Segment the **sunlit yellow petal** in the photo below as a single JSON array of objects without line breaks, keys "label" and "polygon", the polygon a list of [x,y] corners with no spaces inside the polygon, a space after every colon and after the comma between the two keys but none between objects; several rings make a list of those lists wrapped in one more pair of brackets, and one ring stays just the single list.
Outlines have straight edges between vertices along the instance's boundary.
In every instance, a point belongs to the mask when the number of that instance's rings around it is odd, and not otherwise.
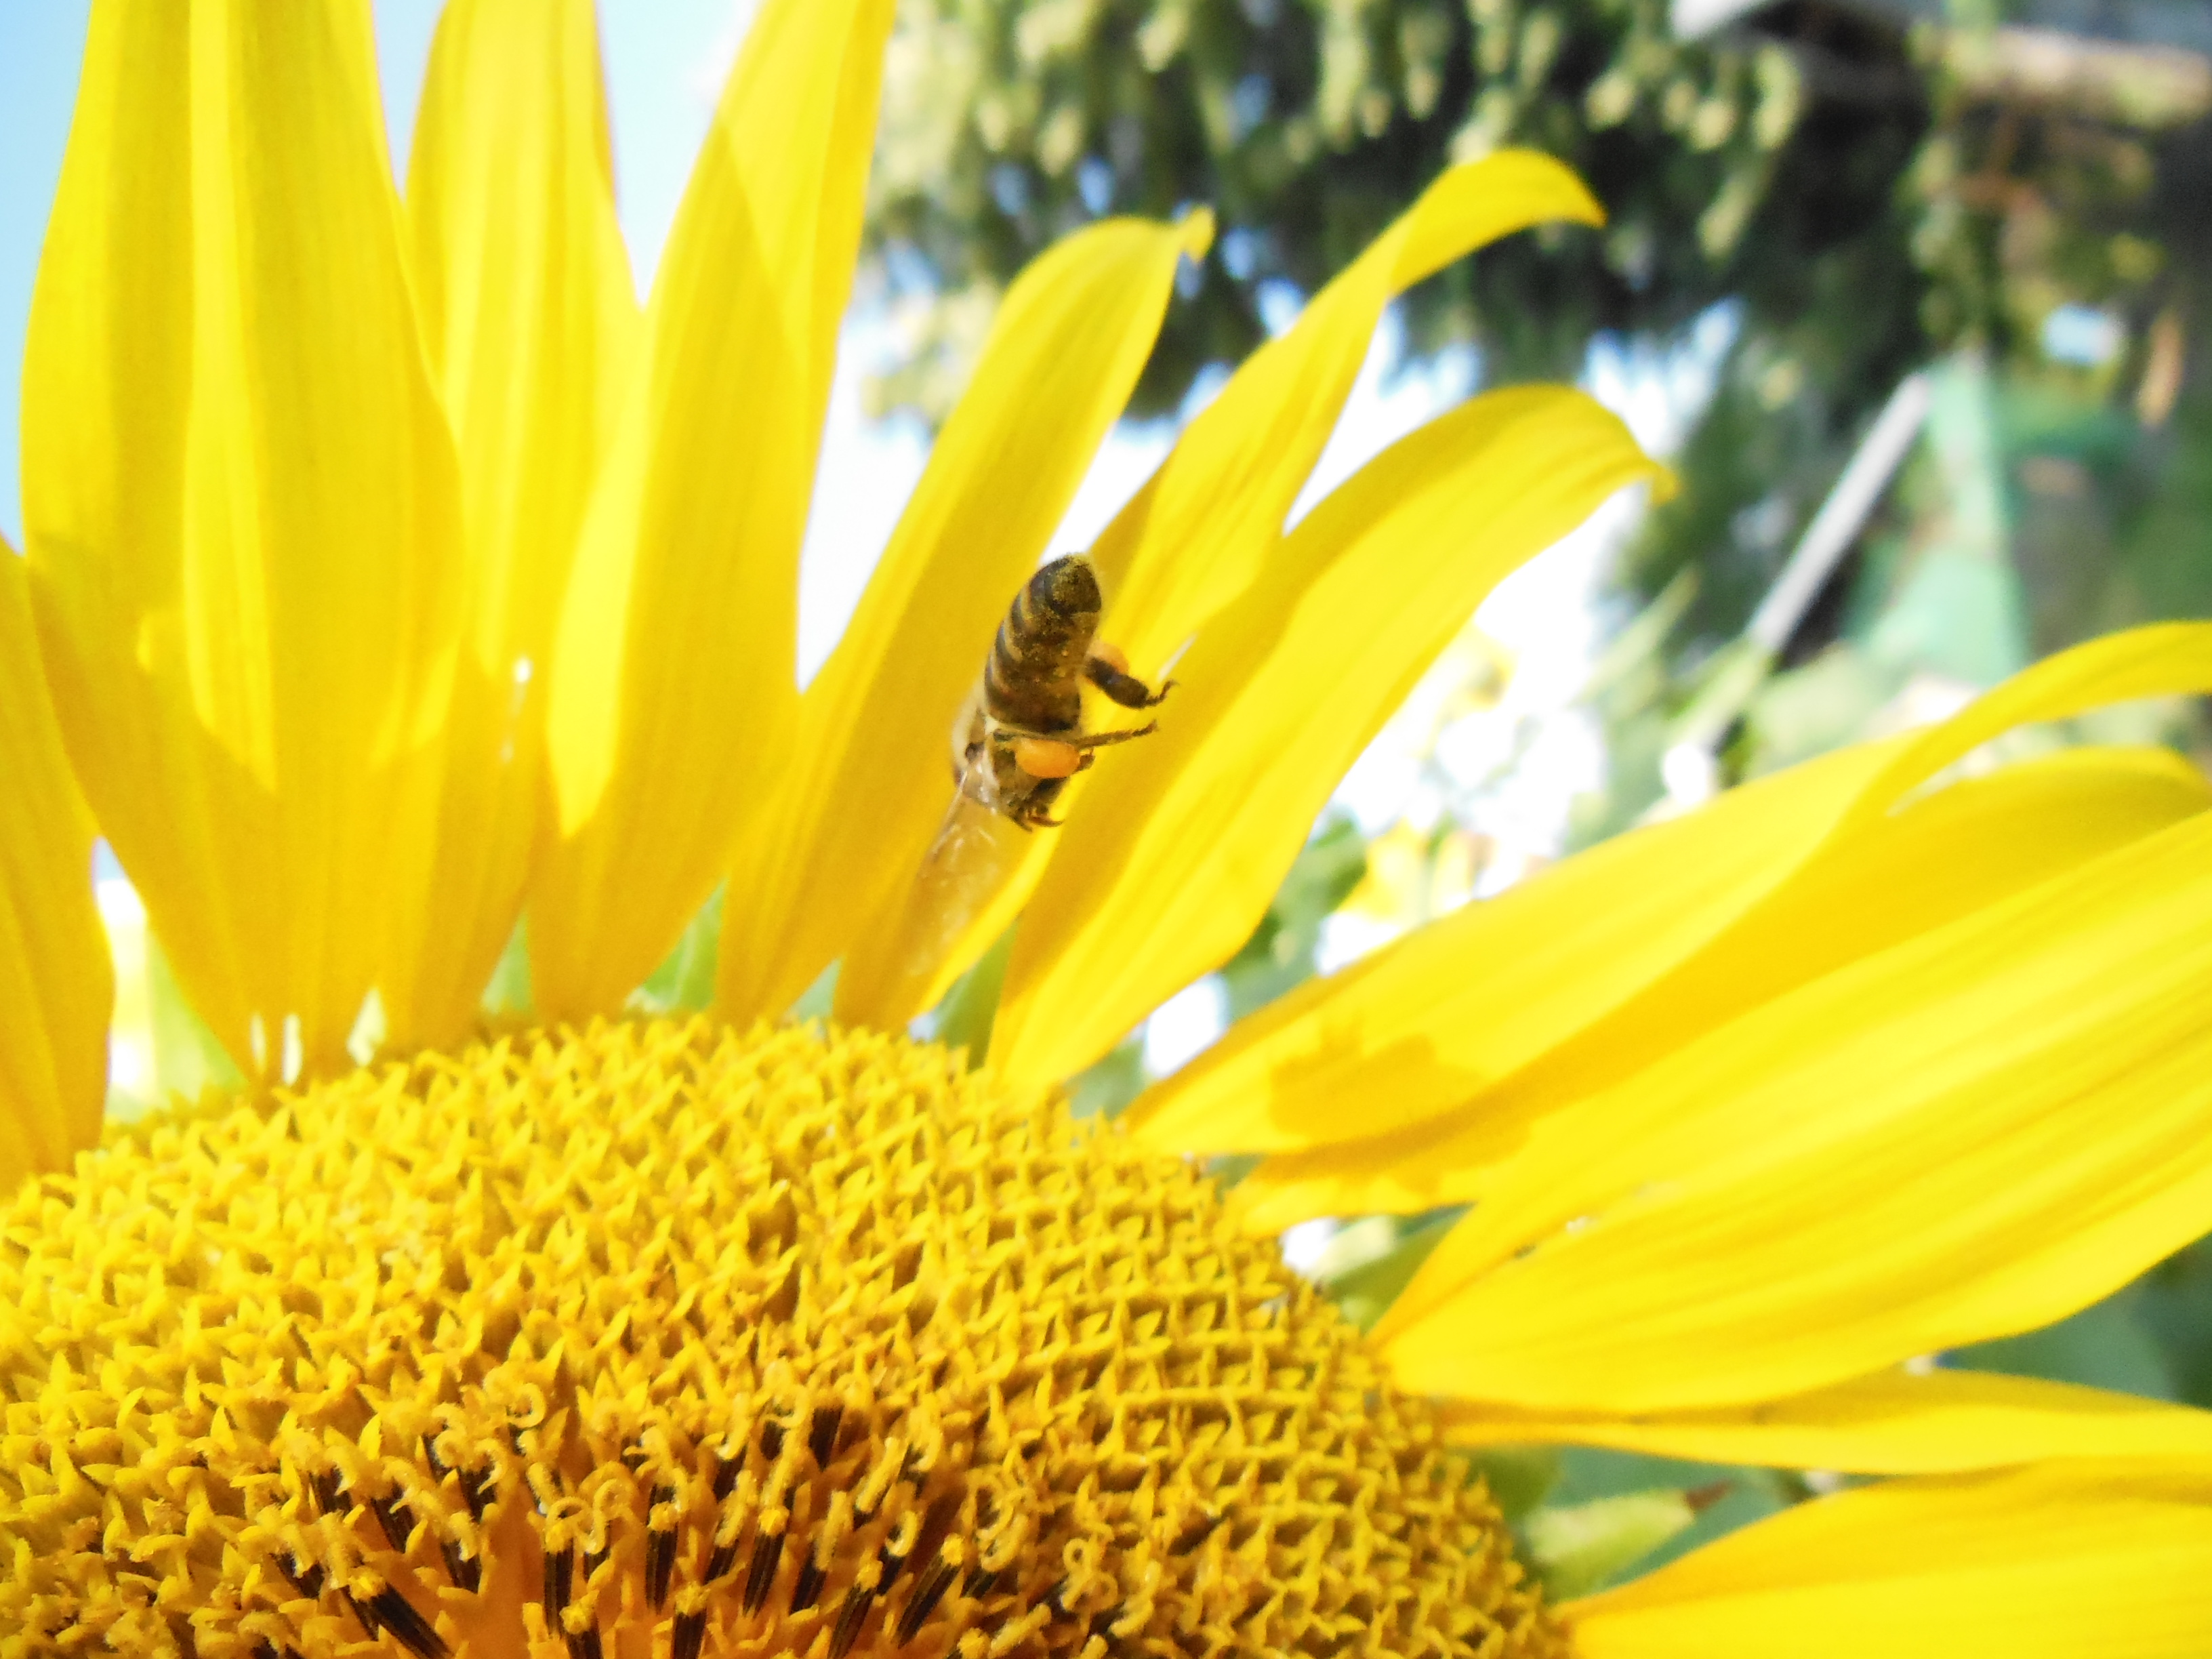
[{"label": "sunlit yellow petal", "polygon": [[508,676],[514,660],[544,650],[594,471],[614,429],[640,317],[617,221],[595,18],[590,0],[450,0],[439,20],[410,155],[407,204],[424,343],[451,422],[460,460],[472,564],[471,644],[481,665]]},{"label": "sunlit yellow petal", "polygon": [[68,767],[40,661],[23,564],[0,538],[0,1190],[12,1190],[27,1173],[66,1169],[73,1154],[98,1140],[106,1073],[106,1030],[114,979],[91,884],[92,823]]},{"label": "sunlit yellow petal", "polygon": [[1741,1531],[1626,1586],[1566,1606],[1581,1659],[1954,1659],[1970,1654],[2013,1659],[2198,1659],[2212,1631],[2212,1462],[2179,1459],[2170,1462],[2064,1462],[2005,1473],[1886,1483],[1803,1504]]},{"label": "sunlit yellow petal", "polygon": [[262,1073],[340,1066],[395,918],[420,907],[437,811],[436,746],[458,642],[460,514],[452,447],[417,345],[380,111],[366,6],[330,3],[95,7],[83,86],[33,306],[26,362],[25,502],[35,598],[58,708],[77,775],[193,1002],[242,1066]]},{"label": "sunlit yellow petal", "polygon": [[2212,1200],[2212,1032],[2202,1013],[2212,989],[2212,814],[2200,813],[2000,903],[1805,986],[1707,1034],[1613,1090],[1546,1117],[1422,1268],[1377,1331],[1408,1385],[1534,1407],[1627,1412],[1729,1404],[1805,1391],[1924,1352],[2045,1324],[2107,1293],[2199,1233]]},{"label": "sunlit yellow petal", "polygon": [[1601,844],[1486,902],[1450,915],[1336,975],[1303,987],[1234,1027],[1222,1043],[1148,1094],[1131,1110],[1132,1125],[1157,1145],[1189,1150],[1270,1151],[1423,1126],[1504,1079],[1705,946],[1797,867],[1894,752],[1895,744],[1845,750],[1729,793],[1698,815],[1667,821]]},{"label": "sunlit yellow petal", "polygon": [[1579,392],[1522,387],[1481,397],[1395,445],[1310,514],[1184,659],[1155,737],[1105,754],[1092,796],[1112,809],[1076,814],[1017,933],[992,1058],[994,1069],[1018,1081],[1048,1081],[1094,1060],[1167,995],[1234,953],[1259,920],[1336,781],[1498,578],[1565,533],[1620,486],[1658,471],[1616,419]]},{"label": "sunlit yellow petal", "polygon": [[2166,623],[2124,630],[2092,640],[2039,662],[1978,699],[1954,718],[1922,731],[1893,763],[1890,775],[1855,806],[1855,818],[1862,823],[1886,812],[1896,797],[2011,727],[2028,723],[2066,719],[2098,708],[2134,699],[2212,691],[2212,623]]},{"label": "sunlit yellow petal", "polygon": [[1450,170],[1311,301],[1291,331],[1255,352],[1183,434],[1156,478],[1109,528],[1094,551],[1108,592],[1112,637],[1147,678],[1204,623],[1252,580],[1279,537],[1284,520],[1328,439],[1366,354],[1381,311],[1397,293],[1457,258],[1497,238],[1547,220],[1600,223],[1603,214],[1578,178],[1558,162],[1534,152],[1504,151]]},{"label": "sunlit yellow petal", "polygon": [[400,1042],[450,1042],[464,1030],[520,910],[542,788],[543,673],[556,614],[591,483],[612,434],[638,331],[638,310],[616,220],[595,17],[590,0],[453,0],[440,16],[410,155],[407,205],[423,342],[459,448],[468,548],[468,649],[460,659],[446,732],[446,775],[431,903],[398,943],[383,984],[389,1031]]},{"label": "sunlit yellow petal", "polygon": [[[1717,1021],[1863,952],[1990,901],[2077,858],[2190,811],[2199,783],[2172,762],[2117,757],[2068,763],[1899,811],[1895,803],[1941,768],[2015,722],[2077,714],[2103,699],[2192,690],[2212,680],[2212,629],[2199,624],[2135,629],[2050,659],[1929,732],[1856,746],[1738,789],[1699,811],[1619,837],[1413,935],[1345,973],[1304,987],[1235,1028],[1223,1042],[1139,1103],[1132,1120],[1158,1144],[1191,1149],[1284,1152],[1328,1146],[1330,1152],[1265,1168],[1241,1196],[1256,1226],[1337,1209],[1419,1208],[1468,1195],[1479,1169],[1510,1149],[1534,1117]],[[1929,877],[1936,855],[1972,859],[1957,882]],[[1957,851],[2002,833],[2003,848]]]},{"label": "sunlit yellow petal", "polygon": [[[1255,353],[1182,434],[1162,468],[1121,512],[1091,550],[1107,598],[1106,635],[1149,680],[1205,621],[1245,588],[1280,538],[1283,522],[1334,425],[1386,303],[1401,289],[1489,240],[1546,220],[1601,221],[1602,213],[1577,178],[1554,161],[1530,152],[1504,152],[1450,171],[1310,304],[1291,331]],[[926,866],[903,896],[894,921],[864,941],[840,976],[840,1012],[893,1024],[931,1005],[1027,905],[1058,848],[1050,838],[1006,836],[998,825],[975,823],[972,856]],[[1086,792],[1078,779],[1060,802],[1071,815]]]},{"label": "sunlit yellow petal", "polygon": [[1893,1370],[1803,1395],[1741,1407],[1625,1417],[1516,1413],[1467,1401],[1441,1408],[1449,1435],[1458,1443],[1563,1443],[1619,1448],[1696,1461],[1887,1474],[1938,1474],[2011,1466],[2057,1457],[2212,1456],[2212,1413],[2120,1393],[1981,1372],[1940,1370],[1921,1375]]},{"label": "sunlit yellow petal", "polygon": [[[1618,1081],[1705,1028],[1851,961],[2008,896],[2111,848],[2162,828],[2212,803],[2203,775],[2169,750],[2070,750],[1947,787],[1838,841],[1708,945],[1498,1085],[1474,1094],[1444,1124],[1420,1121],[1389,1133],[1271,1160],[1241,1196],[1253,1226],[1279,1226],[1303,1213],[1424,1208],[1476,1195],[1491,1166],[1544,1114]],[[1297,1128],[1298,1120],[1254,1115],[1278,1133]]]},{"label": "sunlit yellow petal", "polygon": [[541,1012],[567,1017],[612,1008],[646,975],[721,877],[743,815],[770,785],[794,733],[797,562],[856,244],[891,0],[769,0],[753,21],[684,200],[648,306],[646,339],[617,437],[593,494],[556,635],[547,721],[555,820],[531,885],[529,928],[533,990]]},{"label": "sunlit yellow petal", "polygon": [[[780,1014],[826,966],[892,907],[929,844],[951,795],[948,733],[1013,594],[1043,553],[1101,440],[1120,413],[1152,348],[1181,257],[1203,253],[1212,222],[1200,215],[1182,229],[1133,220],[1111,220],[1060,242],[1020,276],[1001,304],[971,384],[935,444],[926,471],[841,641],[802,700],[799,738],[776,796],[741,836],[724,914],[718,1002],[730,1018]],[[878,1018],[849,969],[839,984],[857,1019]]]}]

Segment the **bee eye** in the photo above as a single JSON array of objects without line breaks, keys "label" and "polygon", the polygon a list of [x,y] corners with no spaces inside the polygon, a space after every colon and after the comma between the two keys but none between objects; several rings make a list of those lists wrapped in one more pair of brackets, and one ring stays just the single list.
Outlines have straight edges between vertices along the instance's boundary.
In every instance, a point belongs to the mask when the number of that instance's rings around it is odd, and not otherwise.
[{"label": "bee eye", "polygon": [[1031,777],[1047,779],[1066,778],[1082,769],[1083,751],[1073,744],[1042,738],[1024,737],[1015,739],[1012,750],[1017,768]]}]

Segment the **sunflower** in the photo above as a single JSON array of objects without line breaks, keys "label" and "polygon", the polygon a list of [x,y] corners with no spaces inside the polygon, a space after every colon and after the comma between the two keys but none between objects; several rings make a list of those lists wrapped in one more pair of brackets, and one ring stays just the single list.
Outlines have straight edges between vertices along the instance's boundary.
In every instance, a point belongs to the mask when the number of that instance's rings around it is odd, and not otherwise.
[{"label": "sunflower", "polygon": [[[796,560],[860,216],[889,0],[768,0],[752,27],[641,312],[614,230],[594,24],[586,0],[453,0],[438,31],[403,205],[392,190],[361,3],[131,5],[100,4],[34,305],[25,376],[27,559],[0,558],[0,1105],[10,1116],[0,1336],[0,1644],[7,1654],[497,1656],[1316,1654],[2202,1653],[2212,1615],[2212,1420],[2178,1407],[1905,1362],[2082,1307],[2201,1231],[2212,1189],[2212,874],[2204,781],[2166,754],[2090,749],[1978,769],[1996,735],[2120,699],[2212,689],[2212,627],[2142,629],[2047,662],[1933,731],[1843,751],[1584,854],[1273,1004],[1109,1126],[1073,1121],[1060,1085],[1250,934],[1339,775],[1497,578],[1655,466],[1603,410],[1565,389],[1493,392],[1408,436],[1284,530],[1390,296],[1497,234],[1598,211],[1570,173],[1507,153],[1453,170],[1235,376],[1093,550],[1111,637],[1143,678],[1179,682],[1155,734],[1108,751],[1042,834],[987,819],[945,842],[947,724],[1139,368],[1204,217],[1080,230],[1023,274],[845,636],[803,695],[793,678]],[[1877,1475],[1585,1601],[1547,1604],[1464,1448],[1552,1440]],[[85,875],[95,830],[128,870],[183,988],[246,1081],[100,1133],[110,973]],[[1307,1216],[1456,1212],[1370,1334],[1285,1269],[1269,1235]],[[712,1017],[629,1018],[623,1002],[719,888],[723,918]],[[984,1064],[904,1033],[955,986],[994,1013]],[[478,999],[522,916],[537,1024],[485,1029]],[[777,1023],[836,963],[834,1023]],[[1261,1154],[1226,1198],[1189,1154]]]}]

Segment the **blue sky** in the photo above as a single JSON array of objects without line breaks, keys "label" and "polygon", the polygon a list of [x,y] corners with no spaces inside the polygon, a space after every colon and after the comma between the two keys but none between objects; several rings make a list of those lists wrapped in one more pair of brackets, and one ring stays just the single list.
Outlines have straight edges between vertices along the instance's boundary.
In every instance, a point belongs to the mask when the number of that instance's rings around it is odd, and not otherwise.
[{"label": "blue sky", "polygon": [[0,533],[21,550],[19,398],[24,330],[40,238],[58,173],[81,59],[88,7],[85,0],[0,0]]}]

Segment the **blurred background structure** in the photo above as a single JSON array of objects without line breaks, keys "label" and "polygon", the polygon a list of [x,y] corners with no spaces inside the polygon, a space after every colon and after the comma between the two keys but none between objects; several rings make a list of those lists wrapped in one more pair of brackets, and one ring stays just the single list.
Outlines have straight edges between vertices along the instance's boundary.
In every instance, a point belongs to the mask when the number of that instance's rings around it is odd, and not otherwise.
[{"label": "blurred background structure", "polygon": [[[1668,733],[1703,693],[1726,776],[1779,765],[1878,726],[1925,716],[2035,656],[2110,627],[2212,605],[2212,397],[2197,374],[2212,320],[2212,5],[2194,0],[909,0],[893,63],[870,247],[908,350],[872,387],[878,407],[940,416],[1003,283],[1054,235],[1097,215],[1213,203],[1224,230],[1146,373],[1139,411],[1172,411],[1209,371],[1274,330],[1449,160],[1522,143],[1571,161],[1609,209],[1608,227],[1512,239],[1421,285],[1401,303],[1404,359],[1472,347],[1481,383],[1575,376],[1594,336],[1651,355],[1700,344],[1711,388],[1675,454],[1686,489],[1640,526],[1611,577],[1622,612],[1655,607],[1639,639],[1651,657],[1600,690],[1611,739],[1607,790],[1581,808],[1581,838],[1621,828],[1660,796]],[[1755,672],[1738,647],[1792,548],[1902,379],[1933,364],[1923,441],[1871,521],[1854,525]]]},{"label": "blurred background structure", "polygon": [[[1479,387],[1534,378],[1580,380],[1675,464],[1684,488],[1662,508],[1625,500],[1499,589],[1352,774],[1254,939],[1080,1082],[1079,1106],[1110,1111],[1250,1009],[1573,848],[1739,781],[1861,737],[1938,718],[2032,659],[2109,628],[2212,609],[2212,0],[900,0],[860,301],[847,335],[802,582],[801,675],[834,641],[1013,273],[1059,234],[1097,216],[1213,206],[1221,234],[1185,280],[1129,419],[1109,441],[1054,547],[1084,546],[1165,452],[1174,428],[1451,161],[1510,144],[1544,149],[1577,167],[1609,210],[1609,224],[1514,237],[1437,275],[1395,307],[1306,502],[1411,426]],[[1487,1472],[1546,1577],[1570,1593],[1640,1569],[1814,1489],[1800,1477],[1574,1450],[1492,1458]],[[657,0],[601,8],[622,221],[643,289],[753,0]],[[1935,1358],[2212,1404],[2212,1249],[2197,1246],[2101,1304],[2047,1330]],[[83,35],[86,0],[0,0],[0,371],[11,381]],[[119,873],[100,884],[118,952],[118,1108],[217,1071]],[[1314,1223],[1286,1243],[1356,1320],[1380,1311],[1449,1217]],[[377,0],[389,129],[404,148],[438,0]],[[2016,739],[2164,742],[2207,757],[2203,710],[2169,702]],[[682,1006],[712,983],[712,908],[646,994]],[[0,531],[17,532],[13,387],[0,404]]]}]

